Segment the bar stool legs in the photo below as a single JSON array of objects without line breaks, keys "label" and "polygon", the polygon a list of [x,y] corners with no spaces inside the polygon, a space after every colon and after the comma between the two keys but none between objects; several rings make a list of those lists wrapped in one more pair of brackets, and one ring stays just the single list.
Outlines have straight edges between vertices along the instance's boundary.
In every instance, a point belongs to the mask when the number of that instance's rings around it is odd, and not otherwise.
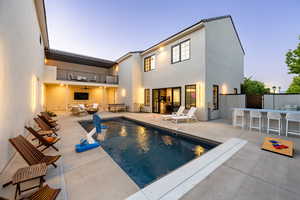
[{"label": "bar stool legs", "polygon": [[[234,127],[238,126],[242,128],[244,128],[245,122],[244,116],[244,112],[242,111],[235,111],[234,114],[233,119],[234,117],[233,122],[233,126],[236,126]],[[238,122],[238,118],[241,118],[241,122],[239,124]]]},{"label": "bar stool legs", "polygon": [[[269,135],[270,131],[277,132],[278,132],[279,136],[281,134],[281,130],[282,126],[281,119],[276,119],[268,118],[267,127],[267,132]],[[274,120],[278,121],[278,129],[272,128],[270,126],[270,120]]]},{"label": "bar stool legs", "polygon": [[288,136],[288,134],[300,135],[300,121],[291,121],[290,119],[290,122],[293,122],[298,123],[299,127],[299,132],[289,131],[289,121],[287,118],[286,123],[286,136]]},{"label": "bar stool legs", "polygon": [[300,114],[296,113],[288,113],[286,116],[286,135],[287,137],[289,133],[290,134],[300,135],[300,132],[293,131],[289,131],[289,122],[293,122],[298,123],[299,127],[300,130]]},{"label": "bar stool legs", "polygon": [[[262,125],[262,116],[261,112],[255,111],[250,111],[250,130],[254,129],[252,128],[258,129],[261,133]],[[258,119],[258,126],[255,126],[254,123],[254,119]]]},{"label": "bar stool legs", "polygon": [[[254,129],[258,129],[261,133],[262,125],[262,118],[260,117],[250,117],[250,130]],[[258,126],[254,126],[254,119],[258,119]]]}]

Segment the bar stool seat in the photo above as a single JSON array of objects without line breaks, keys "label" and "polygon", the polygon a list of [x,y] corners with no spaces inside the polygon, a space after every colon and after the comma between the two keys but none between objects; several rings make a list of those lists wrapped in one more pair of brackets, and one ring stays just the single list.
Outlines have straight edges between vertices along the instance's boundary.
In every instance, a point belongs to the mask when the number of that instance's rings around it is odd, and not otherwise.
[{"label": "bar stool seat", "polygon": [[[257,111],[250,111],[250,130],[255,129],[259,129],[257,130],[261,131],[262,125],[261,127],[262,123],[262,116],[261,112]],[[254,123],[254,119],[258,119],[258,126],[255,126]]]},{"label": "bar stool seat", "polygon": [[[236,126],[234,127],[238,126],[242,128],[244,128],[244,120],[245,122],[244,115],[244,111],[242,110],[235,109],[233,113],[234,117],[233,115],[233,126]],[[240,123],[238,122],[239,120],[237,119],[241,118]]]},{"label": "bar stool seat", "polygon": [[[277,132],[278,132],[279,136],[280,135],[282,126],[281,118],[281,114],[277,112],[268,112],[267,115],[268,122],[267,123],[267,133],[269,134],[270,131]],[[278,127],[270,127],[270,123],[271,119],[273,121],[278,121]]]},{"label": "bar stool seat", "polygon": [[300,114],[292,113],[287,113],[286,118],[286,136],[288,136],[288,134],[300,135],[300,131],[298,132],[293,131],[289,130],[289,122],[298,122],[300,126]]}]

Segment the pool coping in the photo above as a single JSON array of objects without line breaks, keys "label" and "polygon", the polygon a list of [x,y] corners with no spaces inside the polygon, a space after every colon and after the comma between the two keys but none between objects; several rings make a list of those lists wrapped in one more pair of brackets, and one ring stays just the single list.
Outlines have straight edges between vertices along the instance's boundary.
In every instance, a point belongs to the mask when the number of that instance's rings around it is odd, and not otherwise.
[{"label": "pool coping", "polygon": [[162,130],[170,132],[175,134],[175,136],[178,135],[189,139],[200,140],[203,142],[206,142],[211,144],[212,145],[217,146],[223,143],[221,142],[201,137],[190,134],[179,130],[174,129],[161,126],[151,123],[150,123],[126,116],[118,116],[114,117],[111,117],[103,118],[103,121],[107,121],[121,118],[122,119],[133,121],[133,122],[147,126],[149,126],[153,128],[162,129]]},{"label": "pool coping", "polygon": [[175,200],[180,198],[214,171],[226,161],[229,159],[247,143],[248,141],[237,138],[231,138],[224,143],[219,145],[202,156],[198,158],[193,160],[147,186],[134,194],[128,197],[127,200]]}]

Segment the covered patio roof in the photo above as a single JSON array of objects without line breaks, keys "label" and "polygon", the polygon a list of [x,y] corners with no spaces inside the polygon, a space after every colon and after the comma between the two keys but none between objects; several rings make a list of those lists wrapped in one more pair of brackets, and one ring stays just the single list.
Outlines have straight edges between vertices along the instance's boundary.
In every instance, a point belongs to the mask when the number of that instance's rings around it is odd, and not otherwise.
[{"label": "covered patio roof", "polygon": [[116,62],[108,60],[97,58],[83,55],[71,53],[63,51],[51,49],[46,49],[45,51],[45,55],[47,59],[51,59],[61,61],[72,63],[87,65],[92,66],[100,67],[109,68],[117,64]]}]

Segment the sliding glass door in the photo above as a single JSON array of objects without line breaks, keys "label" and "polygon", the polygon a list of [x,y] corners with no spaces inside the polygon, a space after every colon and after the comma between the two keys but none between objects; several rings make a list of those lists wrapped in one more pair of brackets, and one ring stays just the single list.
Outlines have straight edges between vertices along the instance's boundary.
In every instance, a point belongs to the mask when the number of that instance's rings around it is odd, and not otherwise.
[{"label": "sliding glass door", "polygon": [[160,113],[159,102],[159,98],[160,100],[159,95],[159,89],[153,89],[152,92],[152,112],[155,113]]},{"label": "sliding glass door", "polygon": [[175,112],[177,111],[181,104],[181,87],[176,87],[172,88],[167,88],[153,89],[152,92],[152,112],[154,113],[158,113],[165,114]]}]

